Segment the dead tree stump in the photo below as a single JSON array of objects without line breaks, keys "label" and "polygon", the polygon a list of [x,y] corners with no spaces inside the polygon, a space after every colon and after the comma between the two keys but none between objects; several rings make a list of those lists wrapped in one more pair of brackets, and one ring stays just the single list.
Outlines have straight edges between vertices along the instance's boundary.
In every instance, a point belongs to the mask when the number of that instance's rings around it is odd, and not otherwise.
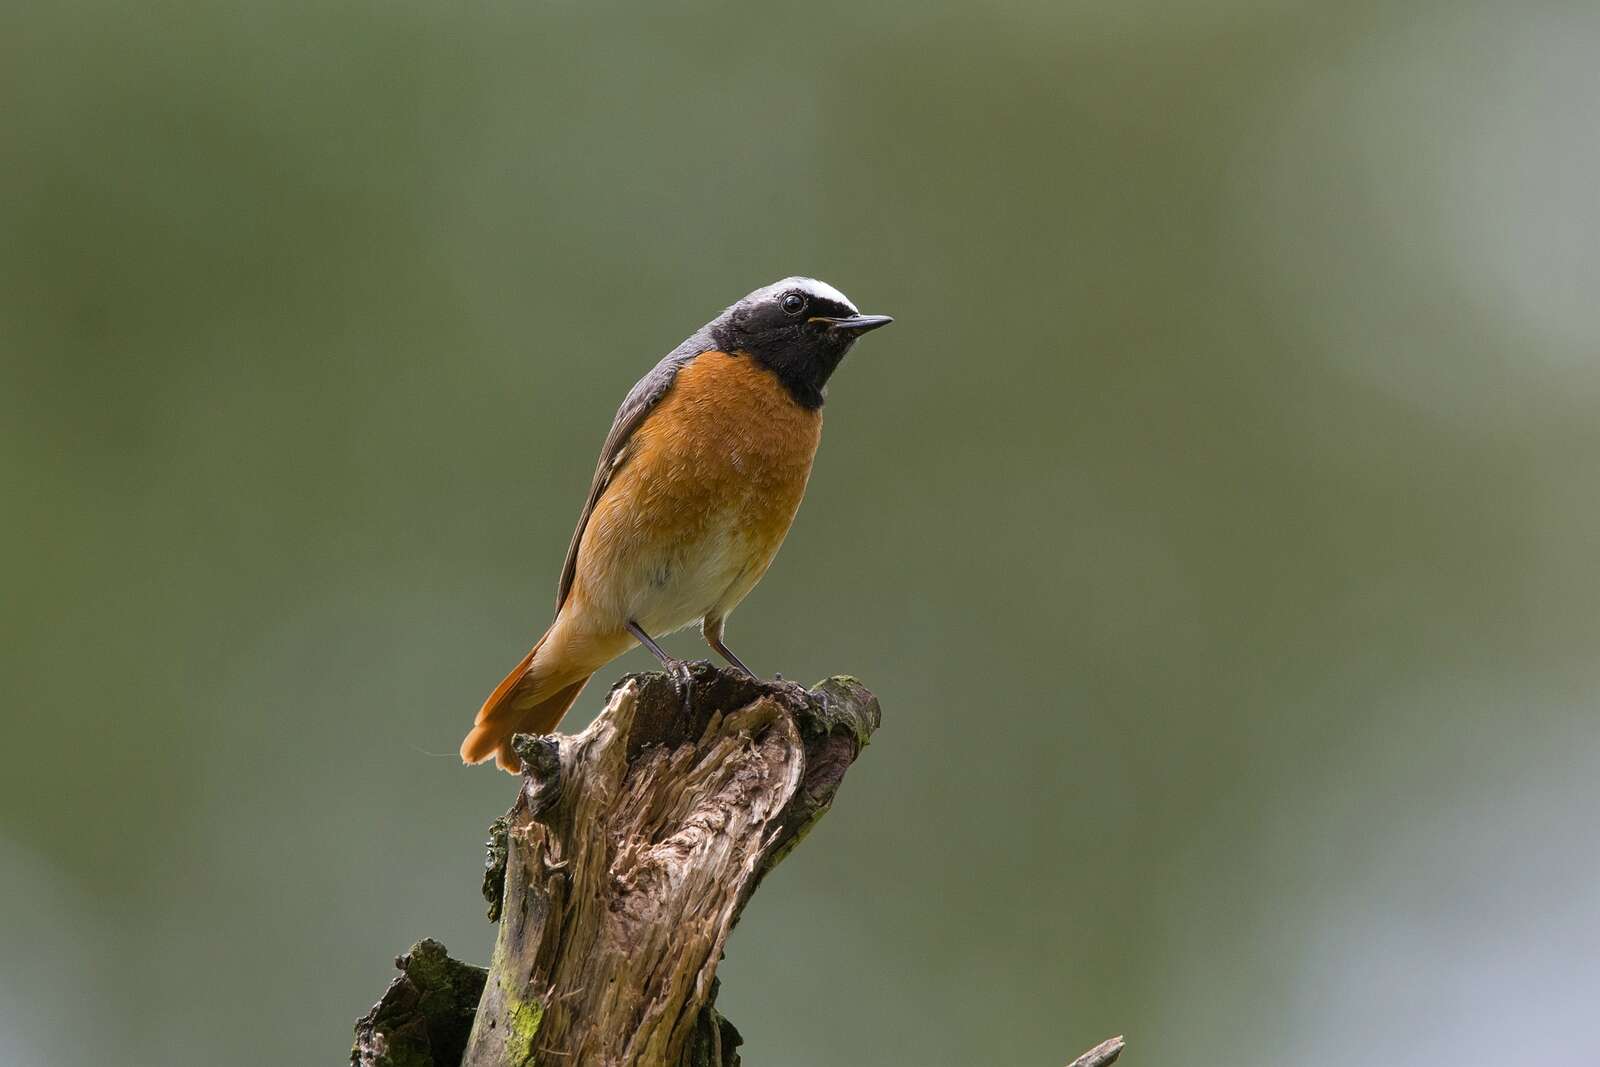
[{"label": "dead tree stump", "polygon": [[[831,678],[808,691],[792,682],[764,682],[695,662],[688,704],[666,674],[629,675],[613,689],[604,712],[582,734],[517,738],[525,770],[517,801],[492,832],[485,888],[499,931],[488,973],[449,960],[436,942],[420,946],[400,961],[405,971],[357,1028],[355,1067],[501,1067],[532,1064],[727,1067],[738,1063],[739,1032],[716,1011],[716,969],[741,910],[762,880],[827,810],[846,772],[881,721],[877,699],[852,678]],[[461,1012],[462,993],[483,982],[468,1034]]]}]

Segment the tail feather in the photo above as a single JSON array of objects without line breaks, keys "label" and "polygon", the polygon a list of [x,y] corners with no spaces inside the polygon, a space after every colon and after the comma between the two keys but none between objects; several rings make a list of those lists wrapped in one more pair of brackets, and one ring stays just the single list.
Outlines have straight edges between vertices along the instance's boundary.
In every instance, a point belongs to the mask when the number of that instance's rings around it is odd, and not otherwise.
[{"label": "tail feather", "polygon": [[462,742],[460,754],[464,762],[475,765],[494,757],[501,768],[512,773],[521,773],[520,762],[511,747],[511,737],[517,733],[543,734],[553,730],[573,704],[591,676],[586,675],[545,696],[538,691],[547,688],[547,679],[537,678],[530,670],[535,656],[543,643],[542,639],[496,688],[478,712],[473,728]]}]

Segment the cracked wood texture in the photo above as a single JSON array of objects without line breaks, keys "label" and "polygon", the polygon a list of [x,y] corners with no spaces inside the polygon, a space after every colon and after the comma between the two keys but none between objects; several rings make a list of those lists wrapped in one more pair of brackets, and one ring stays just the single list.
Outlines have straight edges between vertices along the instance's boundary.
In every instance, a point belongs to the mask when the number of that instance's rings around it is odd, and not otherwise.
[{"label": "cracked wood texture", "polygon": [[[532,1064],[728,1067],[739,1062],[739,1034],[715,1009],[717,967],[740,912],[761,881],[828,808],[848,768],[881,721],[877,700],[852,678],[833,678],[808,691],[793,683],[761,682],[698,662],[687,702],[666,674],[631,675],[614,687],[604,712],[580,735],[518,739],[525,770],[521,792],[491,848],[490,913],[499,917],[498,938],[461,1064],[475,1067]],[[505,864],[501,893],[496,886],[500,854]]]}]

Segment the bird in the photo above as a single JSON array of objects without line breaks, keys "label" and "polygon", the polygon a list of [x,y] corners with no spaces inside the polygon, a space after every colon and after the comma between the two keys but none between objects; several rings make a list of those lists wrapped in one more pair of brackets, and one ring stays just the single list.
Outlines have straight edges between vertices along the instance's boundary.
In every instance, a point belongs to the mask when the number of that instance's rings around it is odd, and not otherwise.
[{"label": "bird", "polygon": [[521,773],[511,742],[515,733],[550,734],[569,710],[593,674],[636,645],[643,645],[669,670],[688,702],[689,668],[663,650],[657,639],[697,622],[708,645],[737,670],[755,675],[725,643],[726,620],[768,570],[799,509],[819,443],[826,384],[859,337],[894,321],[888,315],[864,314],[841,291],[819,280],[794,275],[753,291],[712,319],[661,359],[625,396],[606,438],[560,574],[554,620],[529,651],[485,700],[459,750],[465,764],[495,760],[504,771]]}]

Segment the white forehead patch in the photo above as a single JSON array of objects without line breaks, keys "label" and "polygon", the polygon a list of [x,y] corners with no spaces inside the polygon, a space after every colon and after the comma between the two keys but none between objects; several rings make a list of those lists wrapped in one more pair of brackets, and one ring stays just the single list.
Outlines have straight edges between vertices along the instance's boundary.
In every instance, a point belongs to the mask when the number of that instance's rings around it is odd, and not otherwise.
[{"label": "white forehead patch", "polygon": [[782,280],[767,287],[765,292],[775,295],[781,292],[797,289],[817,298],[842,304],[855,314],[859,314],[859,309],[841,292],[832,286],[819,280],[800,276],[794,276]]}]

